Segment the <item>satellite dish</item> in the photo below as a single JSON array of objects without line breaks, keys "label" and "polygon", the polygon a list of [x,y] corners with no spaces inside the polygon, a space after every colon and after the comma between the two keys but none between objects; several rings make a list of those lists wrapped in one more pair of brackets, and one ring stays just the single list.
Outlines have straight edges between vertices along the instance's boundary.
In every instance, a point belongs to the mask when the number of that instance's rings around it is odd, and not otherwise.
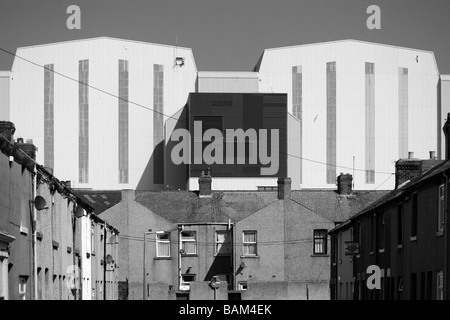
[{"label": "satellite dish", "polygon": [[106,259],[105,259],[107,264],[109,264],[113,262],[113,258],[109,253],[106,257]]},{"label": "satellite dish", "polygon": [[42,210],[47,208],[46,205],[46,200],[41,196],[36,196],[34,201],[34,205],[37,211],[38,210]]},{"label": "satellite dish", "polygon": [[77,205],[75,211],[75,216],[78,218],[80,218],[84,216],[86,212],[82,207],[83,206]]},{"label": "satellite dish", "polygon": [[114,235],[113,234],[110,238],[110,242],[111,244],[115,244],[116,242],[116,236]]}]

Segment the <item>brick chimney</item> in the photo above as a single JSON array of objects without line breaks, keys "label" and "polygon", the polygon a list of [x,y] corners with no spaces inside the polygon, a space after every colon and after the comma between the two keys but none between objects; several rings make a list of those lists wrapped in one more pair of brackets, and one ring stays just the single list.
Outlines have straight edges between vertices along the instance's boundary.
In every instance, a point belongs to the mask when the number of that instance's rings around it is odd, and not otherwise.
[{"label": "brick chimney", "polygon": [[3,152],[9,156],[11,156],[12,155],[13,147],[10,143],[14,143],[14,138],[15,128],[14,123],[7,121],[0,121],[0,148]]},{"label": "brick chimney", "polygon": [[199,186],[199,196],[202,197],[211,197],[211,189],[212,179],[210,174],[210,170],[209,167],[206,173],[206,175],[204,171],[202,171],[202,173],[198,180]]},{"label": "brick chimney", "polygon": [[277,181],[278,187],[278,199],[281,200],[287,200],[291,198],[291,178],[287,177],[279,177]]},{"label": "brick chimney", "polygon": [[[32,140],[27,140],[27,144],[23,142],[23,138],[18,138],[16,143],[15,144],[16,148],[20,149],[24,152],[17,150],[14,153],[14,157],[18,162],[27,167],[27,169],[31,172],[33,172],[36,158],[36,152],[37,148],[36,147],[32,142]],[[24,153],[29,157],[27,157],[22,153]],[[30,160],[33,159],[34,161]]]},{"label": "brick chimney", "polygon": [[395,166],[396,170],[396,177],[395,188],[397,188],[404,183],[420,176],[427,171],[433,167],[443,162],[443,160],[437,160],[435,151],[429,151],[430,156],[429,159],[425,159],[425,160],[414,158],[414,152],[408,152],[408,159],[401,159],[397,161]]},{"label": "brick chimney", "polygon": [[353,178],[351,174],[347,174],[341,173],[340,174],[337,178],[337,190],[338,194],[343,195],[348,195],[352,193],[352,182]]}]

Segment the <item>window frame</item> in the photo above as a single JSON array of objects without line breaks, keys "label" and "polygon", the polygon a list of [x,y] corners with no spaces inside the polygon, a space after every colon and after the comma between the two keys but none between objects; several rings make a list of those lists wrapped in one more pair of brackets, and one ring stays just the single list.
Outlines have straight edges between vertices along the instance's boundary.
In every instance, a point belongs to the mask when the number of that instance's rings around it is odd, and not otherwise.
[{"label": "window frame", "polygon": [[[158,233],[154,236],[156,236],[156,257],[159,258],[170,258],[171,256],[171,249],[170,251],[171,244],[170,237],[170,233],[164,232],[165,233],[158,234]],[[168,245],[168,255],[161,255],[159,251],[159,245],[162,243],[167,243]],[[167,239],[161,239],[162,236],[167,236]]]},{"label": "window frame", "polygon": [[[445,207],[445,189],[444,184],[441,184],[438,188],[438,218],[437,223],[438,221],[437,230],[438,232],[442,232],[444,231],[444,227]],[[442,195],[441,193],[442,190]]]},{"label": "window frame", "polygon": [[[214,244],[215,244],[214,254],[217,255],[231,255],[231,245],[230,232],[227,230],[215,230],[214,236],[215,236]],[[227,236],[229,237],[225,236],[223,242],[218,242],[218,235],[221,234],[229,235]],[[221,245],[220,248],[225,247],[227,248],[226,252],[219,252],[218,247],[219,243]],[[225,241],[226,238],[227,239],[228,238],[228,241]]]},{"label": "window frame", "polygon": [[441,270],[436,273],[436,300],[444,300],[444,272]]},{"label": "window frame", "polygon": [[[258,256],[257,239],[257,231],[255,230],[244,230],[242,233],[243,252],[242,253],[243,256],[251,256],[253,257]],[[255,236],[255,240],[254,242],[250,241],[245,241],[245,235],[247,234],[254,234]],[[255,250],[255,254],[246,252],[246,248],[252,247],[250,246],[254,246]]]},{"label": "window frame", "polygon": [[244,291],[248,290],[248,282],[246,281],[239,281],[238,284],[238,291]]},{"label": "window frame", "polygon": [[[183,230],[185,231],[181,231],[180,236],[181,248],[183,251],[182,255],[197,255],[197,232],[193,230]],[[186,252],[184,245],[186,243],[191,243],[193,242],[194,244],[194,252]],[[193,238],[183,237],[183,233],[189,233],[193,234]]]},{"label": "window frame", "polygon": [[[314,229],[313,232],[313,255],[327,255],[328,250],[327,246],[328,238],[328,230],[326,229]],[[318,240],[323,240],[322,245],[324,249],[322,252],[316,252],[316,245],[320,245],[320,243],[317,243]],[[316,238],[316,233],[318,233],[319,232],[324,232],[324,236],[319,237],[318,235]]]}]

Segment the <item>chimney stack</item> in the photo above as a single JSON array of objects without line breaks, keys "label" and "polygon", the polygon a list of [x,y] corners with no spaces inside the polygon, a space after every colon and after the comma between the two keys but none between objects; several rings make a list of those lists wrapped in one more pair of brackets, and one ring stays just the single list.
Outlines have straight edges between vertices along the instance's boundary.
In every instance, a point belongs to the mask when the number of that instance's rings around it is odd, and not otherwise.
[{"label": "chimney stack", "polygon": [[[25,165],[30,172],[34,172],[34,169],[36,157],[36,151],[37,149],[35,145],[31,143],[23,143],[24,139],[22,138],[18,138],[16,143],[15,144],[16,148],[20,149],[23,151],[16,150],[14,153],[14,158],[18,160],[17,161],[23,165]],[[27,157],[22,153],[24,153],[29,157]],[[31,158],[32,160],[29,159]]]},{"label": "chimney stack", "polygon": [[15,128],[14,123],[7,121],[0,121],[0,148],[6,155],[11,156],[13,151],[13,148],[12,143],[14,143],[14,136]]},{"label": "chimney stack", "polygon": [[449,141],[450,137],[450,113],[447,114],[447,119],[443,127],[443,131],[445,136],[445,159],[447,162],[450,158],[450,145]]},{"label": "chimney stack", "polygon": [[430,151],[430,160],[436,160],[436,152],[434,151]]},{"label": "chimney stack", "polygon": [[279,177],[277,181],[278,187],[278,199],[281,200],[289,200],[291,197],[291,178],[287,177]]},{"label": "chimney stack", "polygon": [[347,173],[348,174],[341,173],[337,178],[337,190],[338,194],[343,195],[348,195],[352,193],[352,182],[353,178],[352,175]]},{"label": "chimney stack", "polygon": [[206,175],[204,171],[202,171],[202,173],[198,180],[199,186],[199,196],[202,197],[211,197],[211,189],[212,179],[210,174],[210,170],[209,167],[206,173]]}]

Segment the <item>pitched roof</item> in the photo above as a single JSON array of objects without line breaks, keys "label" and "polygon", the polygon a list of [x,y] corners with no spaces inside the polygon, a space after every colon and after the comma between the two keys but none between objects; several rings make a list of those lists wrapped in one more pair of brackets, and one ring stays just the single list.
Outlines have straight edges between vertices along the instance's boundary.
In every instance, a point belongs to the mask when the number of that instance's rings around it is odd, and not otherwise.
[{"label": "pitched roof", "polygon": [[292,191],[291,194],[291,199],[296,202],[306,207],[317,214],[335,223],[342,222],[348,219],[363,209],[387,194],[390,191],[384,190],[354,191],[349,195],[340,195],[335,190],[321,189],[304,189],[306,190]]},{"label": "pitched roof", "polygon": [[[441,174],[445,171],[450,170],[450,161],[446,161],[438,164],[431,168],[420,176],[406,182],[379,199],[360,211],[355,215],[351,219],[358,217],[367,213],[374,209],[383,205],[398,198],[404,194],[404,193],[414,189],[427,182],[437,176]],[[342,228],[350,223],[350,221],[345,221],[347,222],[338,226],[329,232],[334,232]]]},{"label": "pitched roof", "polygon": [[277,192],[213,192],[211,198],[199,198],[196,192],[182,191],[164,191],[160,192],[146,191],[136,191],[136,201],[153,212],[175,223],[225,222],[229,219],[236,221],[241,220],[251,215],[271,203],[277,200]]},{"label": "pitched roof", "polygon": [[73,192],[81,198],[90,206],[94,209],[94,214],[98,215],[107,210],[113,206],[117,204],[122,200],[121,191],[114,191],[108,190],[104,191],[98,190],[93,190],[73,189]]},{"label": "pitched roof", "polygon": [[[223,222],[227,222],[228,220],[239,221],[257,212],[271,203],[277,201],[277,191],[221,191],[213,192],[211,198],[199,198],[196,192],[180,191],[164,191],[160,192],[144,191],[136,191],[136,201],[153,212],[175,223]],[[390,191],[356,191],[349,195],[343,196],[338,194],[333,190],[307,190],[292,191],[291,200],[332,222],[343,222]]]}]

